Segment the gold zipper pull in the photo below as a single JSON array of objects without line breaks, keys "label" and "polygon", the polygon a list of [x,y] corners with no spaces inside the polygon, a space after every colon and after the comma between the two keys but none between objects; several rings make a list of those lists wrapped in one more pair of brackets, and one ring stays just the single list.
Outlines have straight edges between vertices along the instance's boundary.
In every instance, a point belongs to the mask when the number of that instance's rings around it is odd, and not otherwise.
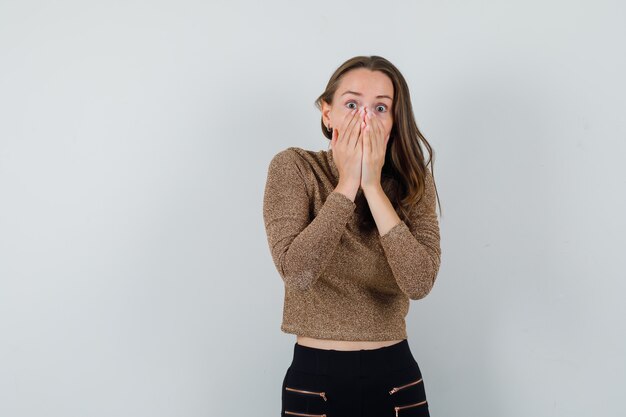
[{"label": "gold zipper pull", "polygon": [[427,403],[427,400],[425,400],[418,403],[401,406],[395,406],[394,408],[396,413],[396,417],[398,417],[398,413],[400,409],[408,408],[417,406],[422,405]]},{"label": "gold zipper pull", "polygon": [[303,390],[292,388],[290,387],[286,387],[286,390],[302,393],[307,394],[319,395],[320,396],[325,400],[323,401],[327,401],[327,398],[325,392],[319,392]]},{"label": "gold zipper pull", "polygon": [[422,381],[422,378],[404,385],[399,387],[394,387],[389,393],[390,395],[395,393],[396,392],[409,386],[414,385]]}]

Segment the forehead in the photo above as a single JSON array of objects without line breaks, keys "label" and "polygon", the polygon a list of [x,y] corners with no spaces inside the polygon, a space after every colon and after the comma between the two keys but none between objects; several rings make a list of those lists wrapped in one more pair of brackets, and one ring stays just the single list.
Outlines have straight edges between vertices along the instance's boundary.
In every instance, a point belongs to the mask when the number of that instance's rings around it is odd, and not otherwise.
[{"label": "forehead", "polygon": [[336,92],[336,97],[341,97],[347,91],[351,91],[360,93],[366,97],[375,97],[379,95],[386,95],[393,98],[394,89],[393,84],[387,75],[380,71],[373,71],[363,68],[359,68],[350,71],[343,75],[342,79]]}]

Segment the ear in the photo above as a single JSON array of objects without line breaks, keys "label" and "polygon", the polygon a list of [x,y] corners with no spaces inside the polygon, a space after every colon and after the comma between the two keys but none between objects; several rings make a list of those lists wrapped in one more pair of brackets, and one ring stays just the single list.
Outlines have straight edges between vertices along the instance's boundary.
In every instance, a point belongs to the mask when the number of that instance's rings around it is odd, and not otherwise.
[{"label": "ear", "polygon": [[325,124],[328,125],[330,121],[330,117],[329,115],[332,109],[332,106],[324,101],[324,100],[321,101],[322,111],[321,109],[322,114],[322,118]]}]

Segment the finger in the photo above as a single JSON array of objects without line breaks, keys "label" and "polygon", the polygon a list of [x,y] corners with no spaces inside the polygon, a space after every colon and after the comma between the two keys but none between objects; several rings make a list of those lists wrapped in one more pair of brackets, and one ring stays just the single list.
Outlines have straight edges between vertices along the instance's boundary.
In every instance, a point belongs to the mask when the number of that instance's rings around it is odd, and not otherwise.
[{"label": "finger", "polygon": [[337,131],[337,141],[344,142],[339,140],[346,136],[346,132],[349,132],[348,125],[349,127],[349,122],[354,119],[354,117],[356,114],[355,108],[354,110],[350,111],[345,114],[344,115],[340,124],[339,128],[335,127],[332,131]]},{"label": "finger", "polygon": [[357,145],[354,141],[360,136],[360,128],[362,117],[362,111],[361,111],[359,112],[358,112],[356,116],[357,116],[351,123],[350,133],[349,135],[350,137],[348,141],[352,146],[356,146]]},{"label": "finger", "polygon": [[366,117],[366,122],[367,122],[369,142],[370,142],[369,149],[371,151],[373,147],[375,149],[377,145],[376,142],[377,138],[376,137],[376,131],[374,123],[375,123],[374,117],[370,110],[369,112],[368,110]]},{"label": "finger", "polygon": [[372,130],[373,130],[372,134],[376,137],[378,137],[379,133],[379,121],[375,114],[371,113],[368,113],[369,119],[369,121],[372,126]]},{"label": "finger", "polygon": [[369,154],[371,150],[371,126],[363,121],[362,126],[363,148],[363,153],[369,155]]},{"label": "finger", "polygon": [[382,123],[378,117],[374,113],[371,117],[371,121],[372,127],[374,133],[372,135],[375,137],[374,141],[375,141],[377,147],[379,147],[381,143],[383,138],[382,135],[383,135],[382,128]]},{"label": "finger", "polygon": [[347,134],[346,133],[346,138],[349,138],[351,133],[354,126],[358,121],[359,119],[359,115],[358,108],[355,108],[350,112],[345,116],[347,116],[344,120],[344,130]]},{"label": "finger", "polygon": [[354,148],[356,148],[362,146],[363,140],[361,122],[359,122],[359,123],[355,125],[355,128],[353,134],[354,135],[353,140]]}]

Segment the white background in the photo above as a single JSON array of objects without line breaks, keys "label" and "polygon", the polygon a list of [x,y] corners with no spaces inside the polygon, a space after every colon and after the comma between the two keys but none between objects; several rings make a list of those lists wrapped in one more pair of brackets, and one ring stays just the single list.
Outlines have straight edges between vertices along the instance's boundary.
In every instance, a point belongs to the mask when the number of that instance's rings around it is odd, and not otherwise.
[{"label": "white background", "polygon": [[326,150],[314,102],[337,66],[354,55],[382,55],[400,68],[410,87],[417,123],[435,149],[435,176],[441,201],[442,267],[431,295],[412,304],[408,319],[409,342],[423,374],[433,417],[623,416],[625,373],[626,211],[625,32],[626,8],[620,1],[408,1],[404,2],[182,1],[0,1],[0,417],[278,416],[280,408],[280,384],[292,356],[295,337],[280,332],[284,286],[271,260],[262,220],[262,198],[268,164],[274,154],[289,146]]}]

